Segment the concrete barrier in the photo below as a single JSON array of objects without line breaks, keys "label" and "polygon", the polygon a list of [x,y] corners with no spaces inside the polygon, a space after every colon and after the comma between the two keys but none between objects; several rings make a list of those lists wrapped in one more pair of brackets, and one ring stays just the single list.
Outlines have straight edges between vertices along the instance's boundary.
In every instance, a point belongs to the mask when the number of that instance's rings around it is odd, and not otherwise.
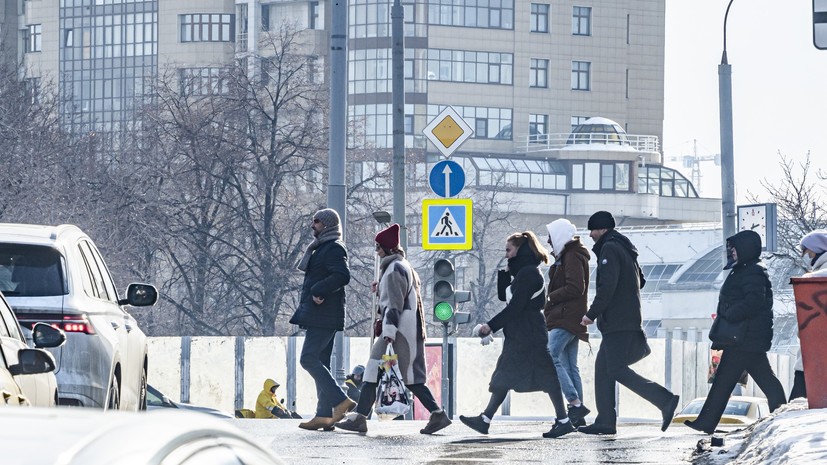
[{"label": "concrete barrier", "polygon": [[[151,337],[149,341],[149,367],[148,382],[173,399],[211,407],[230,412],[238,408],[252,408],[266,378],[273,378],[282,384],[277,394],[286,400],[288,407],[309,418],[315,410],[316,394],[312,379],[298,364],[303,338],[273,337]],[[634,365],[634,369],[644,376],[664,385],[681,396],[681,405],[707,394],[709,387],[706,380],[709,363],[709,343],[650,338],[651,355]],[[502,338],[487,346],[480,346],[478,338],[457,338],[453,340],[457,365],[452,375],[457,394],[454,413],[476,415],[484,409],[489,397],[488,382],[502,347]],[[512,394],[499,413],[522,417],[552,417],[553,409],[547,395],[542,393]],[[578,358],[584,389],[585,404],[594,410],[594,361],[601,339],[593,338],[590,345],[581,344]],[[660,411],[621,386],[618,390],[618,410],[621,417],[660,419]],[[346,373],[352,366],[366,363],[370,341],[367,337],[345,338]],[[795,360],[787,354],[770,354],[770,362],[788,393],[791,385]],[[745,395],[763,395],[750,379]],[[441,343],[441,339],[429,339],[427,343]]]}]

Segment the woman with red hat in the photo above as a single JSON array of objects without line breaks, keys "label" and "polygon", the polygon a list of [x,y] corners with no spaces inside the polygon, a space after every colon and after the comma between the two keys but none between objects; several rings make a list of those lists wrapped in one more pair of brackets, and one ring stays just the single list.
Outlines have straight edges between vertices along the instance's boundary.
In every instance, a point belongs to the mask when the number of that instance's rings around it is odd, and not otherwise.
[{"label": "woman with red hat", "polygon": [[348,431],[367,432],[367,417],[376,399],[380,365],[389,343],[398,357],[397,364],[405,384],[431,413],[428,424],[419,433],[432,434],[446,427],[452,423],[445,412],[440,408],[426,384],[425,341],[425,320],[421,301],[419,276],[405,257],[404,250],[400,247],[399,224],[394,224],[376,234],[375,248],[380,260],[380,278],[373,288],[379,299],[379,314],[381,318],[381,332],[374,344],[363,377],[363,385],[355,414],[350,418],[334,425]]}]

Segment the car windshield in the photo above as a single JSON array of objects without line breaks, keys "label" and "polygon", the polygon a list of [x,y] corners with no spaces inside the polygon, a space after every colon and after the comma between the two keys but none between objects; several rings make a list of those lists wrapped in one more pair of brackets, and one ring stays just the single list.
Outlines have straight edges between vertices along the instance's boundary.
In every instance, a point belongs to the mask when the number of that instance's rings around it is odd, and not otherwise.
[{"label": "car windshield", "polygon": [[7,296],[50,296],[66,294],[66,289],[60,253],[50,247],[33,245],[9,244],[0,244],[0,291]]},{"label": "car windshield", "polygon": [[748,412],[750,404],[749,402],[741,401],[729,401],[723,414],[726,415],[737,415],[746,416]]}]

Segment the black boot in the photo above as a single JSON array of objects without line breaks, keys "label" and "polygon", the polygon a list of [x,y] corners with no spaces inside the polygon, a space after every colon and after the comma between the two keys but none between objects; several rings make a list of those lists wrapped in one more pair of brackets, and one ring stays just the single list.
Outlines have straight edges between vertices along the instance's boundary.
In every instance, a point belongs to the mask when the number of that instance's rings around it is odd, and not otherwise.
[{"label": "black boot", "polygon": [[468,417],[460,415],[459,417],[462,423],[482,434],[488,434],[490,424],[484,421],[482,414],[474,417]]},{"label": "black boot", "polygon": [[582,404],[577,407],[572,406],[568,408],[568,416],[574,427],[577,428],[586,425],[585,417],[592,412]]}]

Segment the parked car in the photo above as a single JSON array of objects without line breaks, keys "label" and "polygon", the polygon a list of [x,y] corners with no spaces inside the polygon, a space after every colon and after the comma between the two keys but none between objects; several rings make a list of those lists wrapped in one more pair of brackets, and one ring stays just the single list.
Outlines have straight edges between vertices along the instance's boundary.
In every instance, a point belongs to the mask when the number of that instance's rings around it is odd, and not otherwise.
[{"label": "parked car", "polygon": [[[41,363],[47,365],[51,365],[52,369],[47,371],[35,373],[24,373],[12,368],[14,380],[31,405],[49,407],[56,406],[58,395],[57,383],[54,371],[55,364],[53,356],[44,350],[37,357],[46,357],[50,360]],[[28,349],[28,345],[22,329],[13,312],[4,298],[0,294],[0,348],[5,361],[12,366],[18,365],[21,361],[19,354],[21,350]],[[60,330],[43,323],[36,323],[31,331],[34,345],[36,349],[60,347],[66,339],[65,334]]]},{"label": "parked car", "polygon": [[0,288],[24,329],[31,329],[36,322],[45,322],[65,331],[67,338],[65,345],[50,350],[57,362],[58,404],[129,410],[146,409],[146,378],[148,362],[146,338],[133,317],[126,311],[125,306],[150,306],[157,301],[157,291],[152,285],[132,283],[128,286],[125,299],[120,297],[103,258],[92,240],[77,227],[72,225],[49,226],[14,224],[0,224]]},{"label": "parked car", "polygon": [[234,418],[234,416],[226,412],[209,407],[198,406],[187,403],[173,401],[164,394],[151,385],[147,385],[147,410],[166,409],[178,409],[209,414],[221,418]]},{"label": "parked car", "polygon": [[[55,362],[51,354],[39,348],[29,349],[22,340],[21,330],[12,312],[6,306],[0,306],[0,391],[3,395],[0,401],[0,406],[29,406],[41,396],[40,405],[54,406],[56,387],[54,372]],[[55,346],[62,342],[60,332],[40,322],[34,326],[34,337],[39,345]]]},{"label": "parked car", "polygon": [[128,412],[105,413],[92,409],[43,408],[18,409],[0,408],[0,424],[6,425],[0,438],[4,465],[133,465],[194,465],[217,464],[250,465],[285,465],[279,459],[229,422],[189,412],[154,411],[139,414]]},{"label": "parked car", "polygon": [[[770,414],[770,410],[766,399],[757,397],[739,396],[731,396],[719,423],[719,426],[744,426],[749,425]],[[688,404],[676,415],[672,421],[674,423],[682,423],[686,420],[695,420],[699,414],[706,399],[707,398],[703,397],[694,399]]]}]

